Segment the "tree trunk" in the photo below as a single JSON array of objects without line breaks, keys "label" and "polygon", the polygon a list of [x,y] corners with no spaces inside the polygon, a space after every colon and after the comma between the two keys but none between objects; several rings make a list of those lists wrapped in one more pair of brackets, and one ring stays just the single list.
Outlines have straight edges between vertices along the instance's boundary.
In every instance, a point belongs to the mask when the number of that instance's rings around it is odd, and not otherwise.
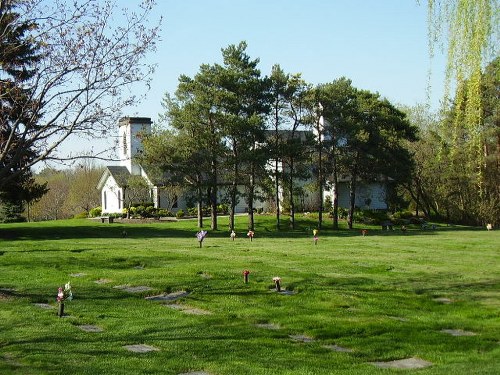
[{"label": "tree trunk", "polygon": [[294,192],[293,185],[293,161],[291,161],[290,166],[289,190],[289,196],[290,202],[289,200],[290,208],[290,227],[291,229],[295,229],[295,210],[294,199],[293,190]]},{"label": "tree trunk", "polygon": [[323,169],[322,150],[321,133],[319,133],[320,141],[319,139],[318,168],[318,181],[319,197],[319,201],[318,224],[318,229],[322,229],[323,213],[323,178],[324,180],[323,173]]},{"label": "tree trunk", "polygon": [[356,188],[357,170],[356,166],[354,166],[351,176],[349,194],[349,203],[348,224],[348,228],[351,229],[353,228],[353,219],[355,207],[355,201],[356,197],[355,192]]},{"label": "tree trunk", "polygon": [[210,198],[211,218],[211,230],[217,230],[217,174],[217,163],[214,158],[211,163],[212,182],[212,186],[210,188]]},{"label": "tree trunk", "polygon": [[337,230],[339,229],[338,220],[338,178],[336,169],[334,166],[333,177],[333,229]]},{"label": "tree trunk", "polygon": [[203,228],[203,206],[202,201],[203,203],[203,198],[201,184],[200,178],[198,175],[197,180],[198,178],[197,185],[197,216],[198,226],[199,228]]},{"label": "tree trunk", "polygon": [[234,180],[231,187],[230,198],[229,221],[229,230],[234,230],[235,224],[235,211],[237,195],[237,184]]},{"label": "tree trunk", "polygon": [[255,188],[254,181],[255,177],[254,176],[254,167],[252,163],[249,185],[248,190],[248,223],[248,229],[253,231],[255,226],[254,219],[254,192]]},{"label": "tree trunk", "polygon": [[279,163],[278,157],[276,157],[275,166],[275,192],[276,212],[276,227],[278,231],[280,228],[280,206],[279,185],[279,175],[278,171]]}]

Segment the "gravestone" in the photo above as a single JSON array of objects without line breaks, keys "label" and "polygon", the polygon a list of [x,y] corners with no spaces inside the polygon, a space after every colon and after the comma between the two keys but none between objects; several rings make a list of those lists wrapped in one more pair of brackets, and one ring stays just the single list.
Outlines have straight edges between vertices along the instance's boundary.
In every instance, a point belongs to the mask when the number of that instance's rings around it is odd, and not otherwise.
[{"label": "gravestone", "polygon": [[342,347],[337,345],[324,345],[323,347],[328,349],[332,350],[332,351],[349,353],[354,352],[354,350],[349,348]]},{"label": "gravestone", "polygon": [[440,331],[442,332],[453,336],[475,336],[476,334],[476,333],[459,329],[444,329]]},{"label": "gravestone", "polygon": [[159,349],[155,347],[149,345],[143,344],[137,344],[133,345],[126,345],[123,347],[129,351],[136,353],[145,353],[155,351],[159,351]]},{"label": "gravestone", "polygon": [[313,342],[314,340],[313,338],[305,335],[290,335],[289,337],[293,340],[295,341],[307,343],[309,342]]},{"label": "gravestone", "polygon": [[132,293],[138,293],[152,290],[153,288],[146,286],[136,286],[134,287],[126,285],[119,285],[121,286],[116,286],[113,288],[123,290]]},{"label": "gravestone", "polygon": [[100,327],[93,325],[79,325],[78,328],[86,332],[92,333],[99,332],[103,332],[103,329]]},{"label": "gravestone", "polygon": [[432,366],[432,363],[418,358],[413,357],[411,358],[404,359],[385,362],[369,362],[373,365],[380,368],[404,369],[420,369]]},{"label": "gravestone", "polygon": [[172,301],[185,297],[189,295],[189,292],[183,291],[176,291],[178,292],[173,292],[168,294],[164,294],[153,296],[145,297],[145,299],[153,301]]}]

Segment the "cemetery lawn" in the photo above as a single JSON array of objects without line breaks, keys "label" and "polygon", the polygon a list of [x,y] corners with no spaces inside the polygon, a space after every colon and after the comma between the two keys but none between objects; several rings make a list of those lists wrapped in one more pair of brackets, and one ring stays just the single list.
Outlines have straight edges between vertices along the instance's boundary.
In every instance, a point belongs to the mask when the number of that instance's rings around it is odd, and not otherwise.
[{"label": "cemetery lawn", "polygon": [[[377,368],[372,363],[414,358],[429,362],[429,367],[403,372],[423,374],[498,374],[500,367],[500,230],[488,231],[478,228],[437,226],[436,230],[381,231],[378,227],[358,226],[354,231],[321,229],[318,244],[314,245],[312,233],[316,221],[309,217],[298,217],[298,229],[275,231],[273,216],[258,216],[253,242],[246,237],[246,217],[237,217],[237,236],[234,242],[230,239],[225,218],[219,218],[219,231],[209,231],[201,249],[196,238],[196,220],[134,224],[117,222],[110,224],[89,220],[75,220],[35,223],[0,224],[0,374],[180,374],[194,372],[216,375],[259,374],[375,374],[398,373],[403,371]],[[57,317],[57,289],[71,281],[74,300],[65,303],[65,317]],[[152,351],[139,354],[128,350],[127,345],[147,345]],[[147,300],[151,296],[174,294],[179,299],[168,301]],[[280,276],[283,293],[276,293],[272,278]],[[248,285],[244,283],[243,270],[250,270]],[[359,234],[362,228],[369,229],[366,237]],[[86,332],[81,325],[99,332]]]}]

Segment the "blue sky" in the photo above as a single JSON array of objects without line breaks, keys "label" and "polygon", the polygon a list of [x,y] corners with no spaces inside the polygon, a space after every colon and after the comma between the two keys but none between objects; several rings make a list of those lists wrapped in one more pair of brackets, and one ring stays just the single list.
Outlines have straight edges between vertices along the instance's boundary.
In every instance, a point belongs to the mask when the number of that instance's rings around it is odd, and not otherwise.
[{"label": "blue sky", "polygon": [[[163,17],[161,36],[156,53],[149,55],[149,62],[158,64],[150,90],[144,102],[133,108],[127,108],[122,115],[151,117],[155,122],[162,111],[161,101],[166,92],[174,93],[180,74],[194,76],[203,63],[221,63],[221,49],[244,40],[248,43],[247,53],[254,59],[260,58],[259,67],[263,75],[269,75],[274,64],[279,64],[287,73],[302,73],[303,79],[312,84],[325,83],[344,76],[352,80],[355,87],[378,92],[395,104],[414,105],[418,103],[429,103],[436,110],[443,93],[444,59],[440,54],[431,61],[428,52],[427,27],[427,2],[414,0],[157,0],[157,7],[150,21],[152,25],[156,23],[159,16]],[[62,148],[76,152],[90,148],[86,142],[71,142]],[[132,7],[140,0],[117,0],[118,7]],[[427,102],[428,70],[431,69],[431,98]],[[92,142],[95,150],[108,146],[111,142]],[[118,126],[115,134],[110,134],[110,141],[118,135]]]},{"label": "blue sky", "polygon": [[302,73],[302,77],[311,84],[325,83],[344,76],[352,80],[355,87],[376,91],[394,103],[409,105],[427,102],[428,71],[432,68],[430,105],[437,109],[442,93],[444,64],[442,56],[437,56],[433,61],[429,60],[427,34],[427,2],[414,0],[164,0],[159,0],[156,15],[161,14],[163,18],[162,32],[157,52],[149,58],[158,65],[147,101],[132,109],[130,114],[157,118],[158,113],[162,112],[161,99],[166,92],[172,93],[176,90],[179,74],[194,76],[202,63],[221,63],[221,49],[244,40],[248,43],[247,53],[252,57],[261,59],[259,67],[263,75],[270,75],[271,67],[277,63],[288,73]]}]

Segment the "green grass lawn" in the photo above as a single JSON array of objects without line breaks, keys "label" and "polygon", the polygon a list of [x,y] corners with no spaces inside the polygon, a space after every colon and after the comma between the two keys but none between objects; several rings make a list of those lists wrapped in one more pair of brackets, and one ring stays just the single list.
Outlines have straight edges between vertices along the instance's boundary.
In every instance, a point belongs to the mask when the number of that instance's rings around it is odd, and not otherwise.
[{"label": "green grass lawn", "polygon": [[[200,249],[195,237],[196,220],[143,224],[105,224],[89,220],[82,220],[0,225],[0,374],[178,374],[198,371],[214,375],[257,374],[372,374],[417,372],[421,374],[498,374],[500,367],[500,231],[440,226],[431,232],[411,227],[406,233],[382,231],[370,226],[365,237],[357,230],[321,230],[317,246],[312,239],[313,219],[299,217],[297,230],[275,232],[273,217],[258,216],[255,240],[246,239],[246,217],[238,217],[237,240],[230,241],[226,219],[220,218],[220,231],[210,232]],[[380,369],[369,363],[403,359],[412,357],[431,362],[432,366],[418,370]],[[66,317],[57,317],[56,289],[70,280],[75,300],[65,303]],[[190,294],[172,302],[150,301],[144,297],[186,290]],[[146,353],[129,352],[125,345],[146,344],[158,350]],[[132,293],[115,286],[148,286],[150,291]],[[282,277],[282,288],[290,293],[276,293],[272,279],[276,276]],[[471,335],[454,337],[442,330],[461,330]],[[80,325],[93,325],[103,332],[84,332]],[[249,284],[244,284],[242,272],[250,269]],[[350,351],[343,352],[331,350],[333,344]],[[180,305],[187,310],[168,308],[168,304]],[[51,304],[51,309],[39,307],[40,303]]]}]

